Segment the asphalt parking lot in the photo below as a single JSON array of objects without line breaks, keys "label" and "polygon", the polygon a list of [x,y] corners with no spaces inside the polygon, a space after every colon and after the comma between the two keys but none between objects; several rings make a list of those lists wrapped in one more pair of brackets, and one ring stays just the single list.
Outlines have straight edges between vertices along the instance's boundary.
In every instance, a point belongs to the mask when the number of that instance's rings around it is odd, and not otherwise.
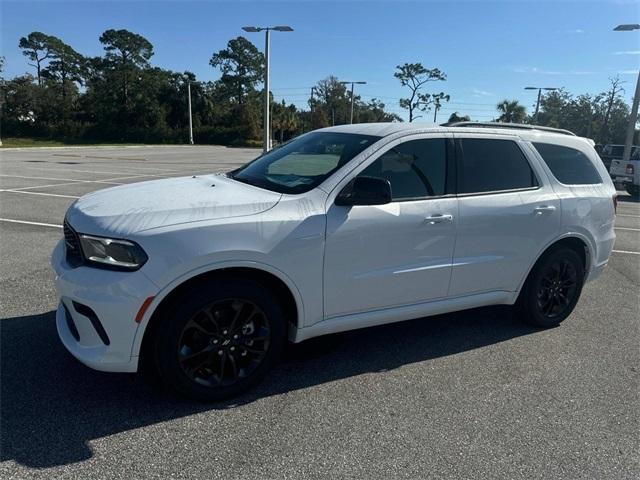
[{"label": "asphalt parking lot", "polygon": [[0,318],[0,478],[370,478],[591,478],[640,479],[640,205],[620,191],[616,226],[617,242],[606,273],[586,287],[577,309],[558,329],[538,330],[522,324],[504,307],[473,310],[320,338],[295,346],[262,386],[233,402],[209,405],[180,400],[146,383],[137,375],[97,373],[77,363],[58,341],[54,321],[55,295],[48,257],[62,233],[60,226],[66,209],[81,194],[114,185],[166,177],[228,170],[256,156],[256,150],[185,147],[124,147],[0,150],[0,256],[2,264]]}]

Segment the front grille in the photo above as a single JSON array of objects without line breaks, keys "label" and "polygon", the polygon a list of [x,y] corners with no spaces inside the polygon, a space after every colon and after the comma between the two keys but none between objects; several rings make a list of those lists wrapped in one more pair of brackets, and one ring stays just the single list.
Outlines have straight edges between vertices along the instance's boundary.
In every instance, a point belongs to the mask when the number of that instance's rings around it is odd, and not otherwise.
[{"label": "front grille", "polygon": [[74,267],[81,265],[83,262],[79,241],[76,233],[65,219],[63,226],[63,229],[65,244],[66,259],[69,264]]}]

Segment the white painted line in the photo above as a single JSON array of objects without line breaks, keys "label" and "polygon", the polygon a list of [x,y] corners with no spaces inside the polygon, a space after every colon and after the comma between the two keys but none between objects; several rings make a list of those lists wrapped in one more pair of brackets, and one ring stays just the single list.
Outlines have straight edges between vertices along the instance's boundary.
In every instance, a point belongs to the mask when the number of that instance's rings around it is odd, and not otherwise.
[{"label": "white painted line", "polygon": [[640,232],[640,229],[636,228],[620,227],[614,227],[614,230],[618,230],[635,231]]},{"label": "white painted line", "polygon": [[48,227],[55,228],[62,228],[62,225],[58,225],[46,223],[36,222],[17,220],[14,219],[0,218],[0,221],[12,223],[24,224],[31,225]]},{"label": "white painted line", "polygon": [[623,217],[629,217],[640,218],[640,215],[621,214],[616,214],[616,216]]},{"label": "white painted line", "polygon": [[28,191],[8,190],[3,190],[3,192],[9,193],[26,194],[44,196],[48,196],[66,198],[70,198],[77,199],[81,197],[77,196],[66,195],[49,193],[36,192]]},{"label": "white painted line", "polygon": [[0,177],[20,178],[29,179],[49,180],[53,181],[74,182],[84,183],[88,182],[89,183],[93,183],[92,181],[82,180],[77,180],[66,178],[39,177],[28,176],[14,175],[4,174],[0,174]]},{"label": "white painted line", "polygon": [[16,188],[6,189],[6,191],[12,191],[16,192],[19,191],[23,191],[42,188],[54,187],[61,186],[75,185],[78,183],[74,182],[66,182],[64,183],[51,184],[25,187],[20,187]]},{"label": "white painted line", "polygon": [[[125,167],[126,168],[131,170],[110,171],[96,170],[70,169],[64,169],[64,172],[75,172],[82,173],[103,174],[120,175],[133,174],[144,174],[144,172],[160,172],[165,171],[171,173],[180,172],[180,170],[170,169],[158,169],[152,168],[146,169],[142,168],[130,167]],[[25,167],[25,169],[42,171],[42,168],[34,167]]]},{"label": "white painted line", "polygon": [[640,255],[640,252],[627,251],[621,250],[612,250],[613,253],[617,253],[630,254]]}]

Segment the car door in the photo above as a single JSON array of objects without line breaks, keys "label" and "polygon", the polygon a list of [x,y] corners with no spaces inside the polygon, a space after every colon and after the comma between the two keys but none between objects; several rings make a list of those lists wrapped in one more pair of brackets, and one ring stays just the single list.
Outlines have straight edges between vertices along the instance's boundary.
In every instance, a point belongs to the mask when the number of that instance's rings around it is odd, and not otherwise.
[{"label": "car door", "polygon": [[458,230],[453,262],[450,296],[459,296],[490,291],[513,291],[517,289],[540,250],[558,234],[561,219],[560,202],[541,168],[535,168],[536,159],[527,155],[525,145],[516,137],[493,135],[487,138],[481,135],[465,134],[455,134],[456,141],[457,189],[459,204]]},{"label": "car door", "polygon": [[340,191],[356,175],[380,177],[389,180],[392,192],[392,202],[384,205],[337,206],[333,201],[334,196],[329,196],[324,267],[324,300],[325,318],[370,310],[418,303],[446,297],[449,285],[457,218],[457,201],[453,192],[453,176],[451,170],[453,162],[453,146],[451,134],[413,136],[403,141],[397,140],[384,147],[380,153],[353,171],[335,190]]}]

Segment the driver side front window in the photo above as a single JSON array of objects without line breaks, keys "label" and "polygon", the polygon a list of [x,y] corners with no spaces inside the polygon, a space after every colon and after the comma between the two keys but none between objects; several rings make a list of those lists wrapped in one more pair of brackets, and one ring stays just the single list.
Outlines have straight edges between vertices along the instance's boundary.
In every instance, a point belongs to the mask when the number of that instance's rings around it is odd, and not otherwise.
[{"label": "driver side front window", "polygon": [[415,199],[442,195],[446,194],[446,167],[447,163],[446,148],[446,139],[423,139],[409,141],[398,145],[383,154],[358,175],[363,176],[377,177],[386,179],[391,183],[392,201]]}]

